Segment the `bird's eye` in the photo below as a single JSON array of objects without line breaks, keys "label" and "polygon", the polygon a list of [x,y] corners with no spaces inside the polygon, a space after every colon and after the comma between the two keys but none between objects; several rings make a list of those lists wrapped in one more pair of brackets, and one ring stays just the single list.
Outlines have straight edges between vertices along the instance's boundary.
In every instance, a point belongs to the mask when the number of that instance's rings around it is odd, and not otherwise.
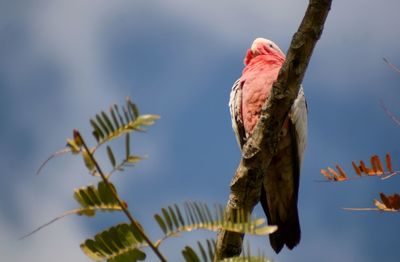
[{"label": "bird's eye", "polygon": [[273,48],[273,45],[271,44],[268,45],[270,46],[268,47]]}]

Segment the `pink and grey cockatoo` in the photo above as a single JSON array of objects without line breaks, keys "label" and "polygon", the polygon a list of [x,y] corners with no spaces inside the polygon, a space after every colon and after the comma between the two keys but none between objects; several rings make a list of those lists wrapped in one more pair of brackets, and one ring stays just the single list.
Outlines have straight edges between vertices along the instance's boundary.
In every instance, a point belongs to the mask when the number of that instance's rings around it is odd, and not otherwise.
[{"label": "pink and grey cockatoo", "polygon": [[[277,147],[277,152],[268,167],[266,167],[261,192],[260,201],[268,220],[268,224],[278,226],[278,230],[270,236],[270,244],[278,254],[285,244],[290,250],[300,242],[301,233],[297,208],[300,168],[307,140],[307,106],[302,86],[299,92],[282,127],[280,134],[280,141]],[[285,60],[285,55],[274,42],[263,38],[256,38],[244,59],[244,69],[241,77],[235,82],[231,92],[229,104],[233,128],[238,142],[241,149],[253,131],[260,116],[262,106],[271,94],[273,84],[277,79],[280,70]]]}]

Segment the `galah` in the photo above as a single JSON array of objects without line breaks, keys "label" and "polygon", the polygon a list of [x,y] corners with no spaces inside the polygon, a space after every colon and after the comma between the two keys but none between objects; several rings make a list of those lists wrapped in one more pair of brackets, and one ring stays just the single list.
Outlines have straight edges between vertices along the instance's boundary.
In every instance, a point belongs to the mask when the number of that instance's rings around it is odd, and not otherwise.
[{"label": "galah", "polygon": [[[303,89],[301,86],[299,92],[290,110],[280,132],[280,138],[277,148],[276,154],[272,159],[271,163],[266,167],[261,190],[260,202],[268,220],[268,224],[278,226],[278,230],[269,236],[271,246],[278,254],[285,244],[290,250],[300,242],[301,234],[297,207],[300,169],[307,140],[307,107]],[[244,59],[244,68],[241,76],[234,84],[231,91],[229,104],[233,128],[239,145],[241,149],[251,135],[260,116],[262,106],[271,94],[273,84],[277,79],[280,70],[285,60],[285,55],[273,41],[262,38],[256,38]]]}]

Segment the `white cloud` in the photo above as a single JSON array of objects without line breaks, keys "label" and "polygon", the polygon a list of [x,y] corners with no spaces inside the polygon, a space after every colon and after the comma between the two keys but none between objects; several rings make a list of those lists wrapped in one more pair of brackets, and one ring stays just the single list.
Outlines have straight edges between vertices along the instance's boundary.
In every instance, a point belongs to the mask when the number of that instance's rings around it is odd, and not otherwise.
[{"label": "white cloud", "polygon": [[[42,101],[42,97],[33,97],[27,102],[26,94],[35,94],[35,90],[40,90],[40,86],[23,85],[23,90],[12,88],[6,90],[16,117],[11,121],[15,128],[21,128],[33,135],[35,148],[31,151],[32,157],[24,162],[24,168],[15,167],[12,172],[20,174],[12,179],[13,183],[8,185],[7,192],[9,192],[7,201],[19,218],[17,222],[11,217],[12,212],[2,212],[0,216],[0,252],[4,261],[89,261],[79,249],[79,245],[87,236],[86,228],[69,218],[57,222],[23,241],[16,241],[17,238],[63,212],[68,207],[73,206],[72,193],[73,188],[87,184],[89,180],[83,176],[84,171],[74,168],[67,164],[68,160],[54,160],[39,177],[34,176],[35,169],[40,161],[54,149],[56,138],[59,146],[64,144],[58,135],[66,133],[65,129],[74,125],[80,126],[87,125],[87,118],[103,107],[124,97],[117,89],[112,90],[99,65],[101,54],[97,40],[98,27],[107,2],[96,4],[89,1],[48,1],[16,14],[25,24],[30,42],[25,44],[26,50],[22,50],[25,56],[15,55],[14,59],[8,60],[4,70],[12,83],[18,83],[27,78],[40,59],[48,57],[62,64],[69,81],[66,95],[49,98],[57,108],[50,109],[48,104],[37,104],[37,101]],[[9,150],[9,155],[16,157],[11,148],[2,148],[2,156]],[[7,157],[2,159],[2,164],[8,167]],[[24,101],[24,107],[20,107],[20,101]],[[82,119],[79,115],[88,115]],[[11,23],[16,21],[11,17]],[[82,164],[80,159],[75,161]],[[31,91],[26,88],[35,89]]]},{"label": "white cloud", "polygon": [[179,0],[177,1],[161,1],[162,8],[167,11],[173,16],[179,16],[192,23],[204,28],[215,34],[215,37],[219,37],[221,41],[229,47],[229,43],[235,46],[247,45],[251,43],[252,39],[257,36],[263,36],[269,38],[277,37],[281,38],[290,37],[287,33],[291,29],[296,28],[298,23],[302,16],[306,5],[306,1],[247,1],[243,2],[221,1],[187,1]]}]

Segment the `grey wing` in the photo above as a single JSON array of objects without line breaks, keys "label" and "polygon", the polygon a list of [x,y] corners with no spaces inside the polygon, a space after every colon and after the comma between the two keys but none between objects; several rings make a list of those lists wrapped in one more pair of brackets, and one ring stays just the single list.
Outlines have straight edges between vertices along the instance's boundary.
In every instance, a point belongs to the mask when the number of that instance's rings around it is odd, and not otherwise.
[{"label": "grey wing", "polygon": [[242,148],[246,141],[246,137],[243,123],[242,118],[242,90],[243,82],[241,82],[239,78],[234,84],[231,91],[230,95],[229,106],[231,116],[232,126],[234,132],[240,149],[242,149]]},{"label": "grey wing", "polygon": [[307,140],[307,107],[303,89],[301,87],[298,94],[291,108],[289,116],[290,118],[289,133],[282,137],[278,145],[277,152],[271,161],[264,178],[260,201],[268,219],[268,223],[274,225],[278,225],[278,231],[270,235],[270,244],[278,254],[285,244],[290,249],[294,248],[299,242],[301,237],[301,232],[298,214],[297,204],[300,173],[300,166],[302,161]]},{"label": "grey wing", "polygon": [[307,142],[307,106],[306,99],[304,93],[303,87],[301,85],[298,95],[293,104],[291,108],[290,114],[290,118],[295,127],[295,131],[299,160],[301,165],[303,158],[305,149]]}]

